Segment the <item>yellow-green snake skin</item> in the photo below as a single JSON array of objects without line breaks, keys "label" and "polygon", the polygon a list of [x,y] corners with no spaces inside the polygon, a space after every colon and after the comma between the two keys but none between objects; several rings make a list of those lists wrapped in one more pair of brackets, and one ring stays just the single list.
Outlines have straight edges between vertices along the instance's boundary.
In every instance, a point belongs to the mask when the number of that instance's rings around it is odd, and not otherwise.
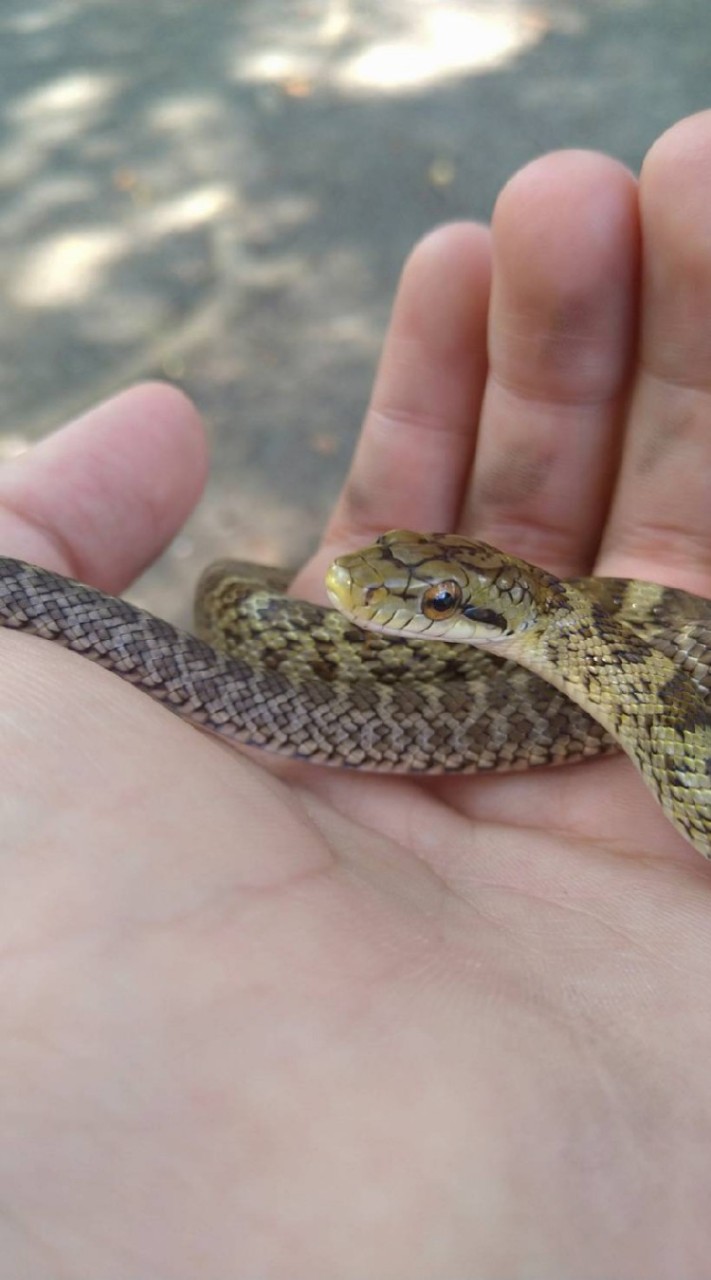
[{"label": "yellow-green snake skin", "polygon": [[121,600],[34,566],[0,557],[0,625],[52,640],[108,668],[195,725],[232,740],[324,765],[421,775],[517,769],[571,762],[621,748],[634,761],[670,820],[705,857],[711,856],[711,603],[691,594],[635,581],[584,579],[565,581],[483,544],[448,535],[425,535],[396,530],[361,552],[338,558],[327,579],[330,596],[345,613],[288,598],[284,573],[226,560],[210,567],[200,580],[196,604],[197,638]]}]

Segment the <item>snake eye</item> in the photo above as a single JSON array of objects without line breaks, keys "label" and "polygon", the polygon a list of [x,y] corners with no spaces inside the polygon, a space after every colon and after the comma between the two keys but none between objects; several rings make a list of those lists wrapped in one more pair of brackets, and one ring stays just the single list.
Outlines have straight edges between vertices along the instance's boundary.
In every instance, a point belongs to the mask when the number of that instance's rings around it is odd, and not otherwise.
[{"label": "snake eye", "polygon": [[426,617],[432,620],[445,619],[453,614],[461,602],[462,596],[461,588],[456,581],[452,580],[436,584],[429,587],[424,591],[422,598],[422,609]]}]

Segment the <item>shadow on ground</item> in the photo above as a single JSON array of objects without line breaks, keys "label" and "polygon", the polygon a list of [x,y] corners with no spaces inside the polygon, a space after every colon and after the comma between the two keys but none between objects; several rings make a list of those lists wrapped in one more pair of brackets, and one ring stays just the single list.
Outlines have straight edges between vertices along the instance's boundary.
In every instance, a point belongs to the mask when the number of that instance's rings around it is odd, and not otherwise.
[{"label": "shadow on ground", "polygon": [[178,591],[204,560],[229,550],[273,561],[302,558],[312,545],[345,470],[359,424],[399,269],[413,242],[433,224],[454,217],[488,218],[497,191],[510,173],[535,155],[560,146],[600,147],[636,167],[654,137],[677,118],[706,105],[711,32],[706,0],[591,0],[466,3],[444,0],[249,0],[153,1],[4,0],[0,14],[0,256],[4,292],[0,323],[0,373],[4,410],[1,450],[12,454],[67,417],[138,378],[156,376],[177,381],[196,400],[212,431],[215,473],[203,506],[144,588],[155,609],[175,615]]}]

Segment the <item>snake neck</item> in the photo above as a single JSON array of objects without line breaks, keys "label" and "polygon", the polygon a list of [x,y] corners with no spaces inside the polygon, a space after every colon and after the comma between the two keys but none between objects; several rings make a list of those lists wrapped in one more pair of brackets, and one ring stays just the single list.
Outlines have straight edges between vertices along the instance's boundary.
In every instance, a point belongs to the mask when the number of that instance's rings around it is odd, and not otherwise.
[{"label": "snake neck", "polygon": [[674,680],[679,673],[673,661],[609,613],[600,604],[566,582],[555,581],[555,588],[527,630],[519,632],[497,650],[535,672],[585,708],[592,709],[595,716],[609,728],[612,722],[617,732],[619,716],[642,719],[648,707],[644,696],[644,675],[655,676],[656,687]]},{"label": "snake neck", "polygon": [[660,704],[692,707],[698,704],[698,692],[689,676],[669,657],[623,622],[615,618],[598,602],[568,583],[556,582],[548,602],[528,630],[515,635],[497,650],[538,674],[588,711],[615,736],[627,750],[638,751],[640,736],[647,738],[658,720]]},{"label": "snake neck", "polygon": [[562,691],[608,730],[638,769],[675,827],[704,855],[711,858],[711,758],[707,750],[711,723],[708,698],[688,670],[608,613],[603,607],[565,582],[560,584],[570,607],[542,612],[529,632],[518,634],[507,645],[506,654]]}]

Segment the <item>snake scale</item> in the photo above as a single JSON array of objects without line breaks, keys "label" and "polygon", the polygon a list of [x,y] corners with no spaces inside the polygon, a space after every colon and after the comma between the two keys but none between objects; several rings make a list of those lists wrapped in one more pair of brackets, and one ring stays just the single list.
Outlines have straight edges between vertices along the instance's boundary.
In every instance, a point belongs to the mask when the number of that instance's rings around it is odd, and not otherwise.
[{"label": "snake scale", "polygon": [[124,601],[24,562],[0,557],[0,625],[56,642],[108,668],[195,725],[235,741],[324,765],[419,775],[517,769],[571,762],[621,749],[631,757],[671,821],[704,857],[711,855],[711,601],[644,582],[593,578],[562,581],[522,560],[456,536],[393,531],[360,552],[338,558],[328,573],[327,586],[335,611],[285,596],[287,577],[281,571],[230,561],[219,562],[204,572],[196,596],[196,635],[183,631]]}]

